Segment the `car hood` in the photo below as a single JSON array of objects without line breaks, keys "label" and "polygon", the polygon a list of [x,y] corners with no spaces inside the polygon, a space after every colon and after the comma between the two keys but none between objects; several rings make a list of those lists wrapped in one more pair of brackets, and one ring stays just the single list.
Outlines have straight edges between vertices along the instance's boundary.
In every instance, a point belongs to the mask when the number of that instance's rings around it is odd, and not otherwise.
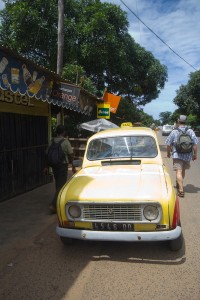
[{"label": "car hood", "polygon": [[68,183],[63,189],[62,196],[63,199],[68,199],[74,201],[113,201],[128,201],[132,200],[157,201],[168,198],[168,191],[164,168],[162,165],[152,164],[140,164],[142,165],[116,166],[106,166],[85,168],[79,171]]}]

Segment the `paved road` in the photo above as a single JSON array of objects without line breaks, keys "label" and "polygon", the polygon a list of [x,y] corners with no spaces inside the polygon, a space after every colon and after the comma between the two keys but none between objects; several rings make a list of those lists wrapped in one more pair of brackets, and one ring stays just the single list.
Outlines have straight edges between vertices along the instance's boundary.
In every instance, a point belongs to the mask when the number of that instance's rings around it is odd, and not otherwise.
[{"label": "paved road", "polygon": [[[171,252],[166,243],[102,243],[92,243],[77,241],[71,245],[64,247],[55,233],[56,217],[43,214],[44,222],[37,220],[39,227],[31,232],[28,239],[26,232],[20,240],[16,235],[15,243],[7,243],[7,250],[11,247],[9,256],[1,252],[1,260],[5,260],[0,269],[0,299],[12,299],[41,300],[52,299],[56,300],[63,299],[75,300],[79,299],[84,300],[125,300],[129,299],[144,300],[150,299],[161,300],[200,300],[200,294],[200,210],[200,186],[199,161],[192,164],[192,168],[187,174],[185,182],[185,198],[181,199],[181,207],[182,225],[185,238],[185,247],[179,252]],[[174,181],[174,174],[171,167],[171,159],[167,159],[163,152],[163,158]],[[164,150],[164,138],[158,133],[161,149]],[[46,202],[49,197],[45,196]],[[27,237],[27,243],[24,242]]]}]

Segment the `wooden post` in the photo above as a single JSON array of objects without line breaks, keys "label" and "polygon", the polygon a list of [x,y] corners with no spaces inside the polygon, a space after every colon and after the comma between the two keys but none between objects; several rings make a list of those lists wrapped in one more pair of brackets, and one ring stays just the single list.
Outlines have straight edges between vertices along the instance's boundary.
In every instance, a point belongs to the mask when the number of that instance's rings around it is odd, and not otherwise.
[{"label": "wooden post", "polygon": [[58,40],[57,57],[57,74],[61,75],[62,74],[63,62],[63,57],[64,39],[64,0],[58,0]]},{"label": "wooden post", "polygon": [[[64,40],[64,0],[58,0],[58,39],[57,58],[57,74],[60,75],[62,74],[63,64],[63,58]],[[57,124],[63,124],[64,120],[64,115],[62,106],[61,108],[60,115],[61,116],[57,117]]]}]

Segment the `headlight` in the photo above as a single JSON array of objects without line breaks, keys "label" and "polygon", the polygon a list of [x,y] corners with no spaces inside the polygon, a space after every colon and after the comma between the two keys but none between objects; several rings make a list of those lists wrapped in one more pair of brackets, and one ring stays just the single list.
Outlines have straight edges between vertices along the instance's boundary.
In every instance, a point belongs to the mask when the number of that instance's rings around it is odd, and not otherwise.
[{"label": "headlight", "polygon": [[69,215],[73,218],[79,218],[81,215],[81,210],[79,206],[75,205],[71,205],[70,207],[69,205],[68,211]]},{"label": "headlight", "polygon": [[156,219],[157,219],[158,215],[159,215],[159,211],[157,207],[152,205],[148,205],[147,207],[146,205],[143,211],[144,216],[147,220],[152,221]]}]

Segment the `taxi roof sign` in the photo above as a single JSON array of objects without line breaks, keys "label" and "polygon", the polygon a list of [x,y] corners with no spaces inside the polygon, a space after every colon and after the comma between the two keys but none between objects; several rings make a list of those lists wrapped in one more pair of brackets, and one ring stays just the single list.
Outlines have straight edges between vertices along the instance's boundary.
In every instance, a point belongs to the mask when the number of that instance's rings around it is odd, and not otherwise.
[{"label": "taxi roof sign", "polygon": [[124,127],[133,127],[133,124],[130,122],[126,122],[121,124],[121,128]]}]

